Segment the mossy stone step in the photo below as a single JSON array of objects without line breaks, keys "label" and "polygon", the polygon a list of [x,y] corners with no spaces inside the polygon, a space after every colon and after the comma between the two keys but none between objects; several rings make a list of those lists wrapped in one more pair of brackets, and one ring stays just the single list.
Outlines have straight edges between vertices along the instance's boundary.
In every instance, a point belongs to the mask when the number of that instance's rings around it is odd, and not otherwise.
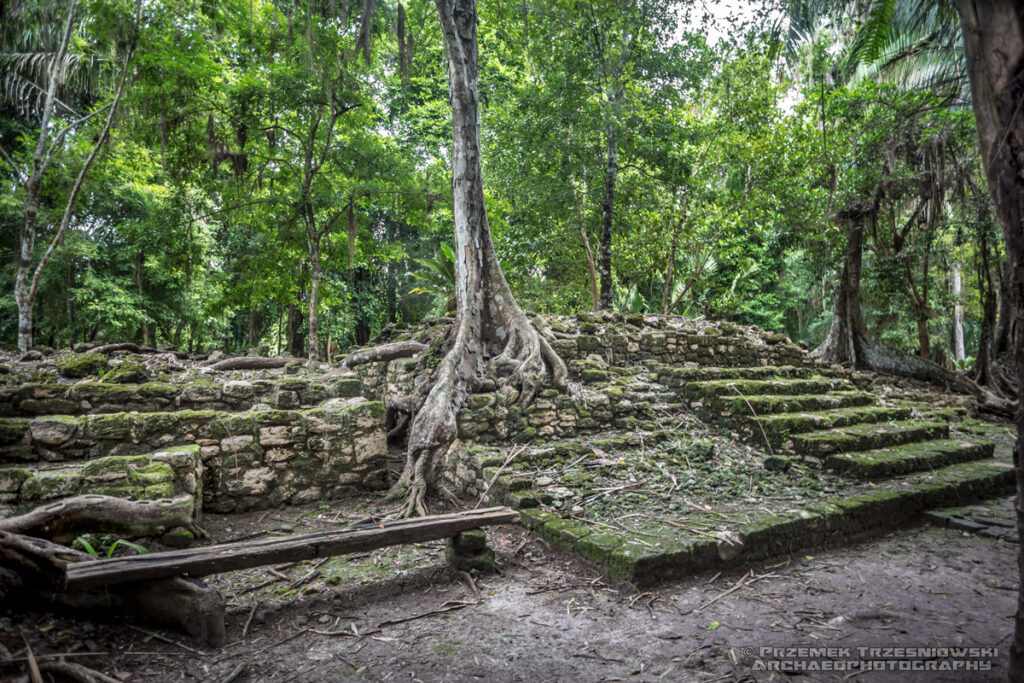
[{"label": "mossy stone step", "polygon": [[[536,462],[562,460],[574,460],[583,456],[596,456],[599,451],[618,452],[652,446],[669,440],[673,434],[666,431],[639,432],[593,434],[585,438],[569,439],[548,443],[541,446],[530,448],[515,458],[514,462]],[[498,453],[487,464],[505,460]]]},{"label": "mossy stone step", "polygon": [[[767,415],[759,419],[761,427],[774,442],[780,442],[791,435],[821,430],[839,428],[863,424],[868,424],[904,420],[910,417],[912,412],[909,407],[861,406],[816,412],[797,412],[774,415]],[[761,432],[756,425],[751,425],[752,434]]]},{"label": "mossy stone step", "polygon": [[799,411],[821,411],[870,405],[878,399],[868,392],[852,391],[837,391],[825,394],[783,395],[761,395],[745,397],[737,396],[722,396],[714,399],[704,406],[703,411],[709,415],[726,416],[743,419],[752,418],[752,412],[758,416],[791,413]]},{"label": "mossy stone step", "polygon": [[791,395],[822,394],[840,391],[850,391],[854,389],[852,383],[845,379],[814,377],[809,378],[761,380],[717,380],[687,384],[683,389],[684,394],[692,401],[715,399],[721,397],[735,396],[738,398],[759,395]]},{"label": "mossy stone step", "polygon": [[792,435],[790,440],[792,451],[800,455],[824,459],[833,454],[882,448],[921,441],[948,438],[949,432],[948,424],[943,422],[901,421],[881,424],[862,424],[845,427]]},{"label": "mossy stone step", "polygon": [[990,458],[994,451],[994,443],[987,441],[968,441],[960,439],[946,439],[905,444],[876,450],[836,454],[825,459],[824,466],[846,476],[864,480],[874,480],[905,475],[955,464]]},{"label": "mossy stone step", "polygon": [[937,507],[962,506],[1011,491],[1014,485],[1014,471],[1011,463],[1000,459],[987,459],[947,466],[930,472],[908,476],[869,492],[842,494],[789,511],[772,514],[751,515],[745,523],[738,523],[730,530],[739,543],[730,543],[729,552],[723,552],[723,541],[706,535],[699,538],[661,539],[643,538],[593,525],[534,507],[521,509],[522,524],[555,546],[576,552],[599,565],[609,577],[642,586],[701,572],[726,568],[806,549],[900,526],[918,519],[923,511]]},{"label": "mossy stone step", "polygon": [[653,362],[648,365],[652,372],[657,372],[659,382],[667,386],[678,387],[688,383],[724,380],[767,380],[779,378],[808,378],[821,375],[820,370],[814,368],[786,366],[726,367],[679,367]]},{"label": "mossy stone step", "polygon": [[200,447],[195,444],[164,449],[150,454],[123,456],[109,456],[84,462],[36,465],[26,467],[0,468],[0,514],[5,510],[16,512],[70,496],[89,494],[105,495],[128,500],[152,500],[182,496],[191,496],[198,516],[202,490]]}]

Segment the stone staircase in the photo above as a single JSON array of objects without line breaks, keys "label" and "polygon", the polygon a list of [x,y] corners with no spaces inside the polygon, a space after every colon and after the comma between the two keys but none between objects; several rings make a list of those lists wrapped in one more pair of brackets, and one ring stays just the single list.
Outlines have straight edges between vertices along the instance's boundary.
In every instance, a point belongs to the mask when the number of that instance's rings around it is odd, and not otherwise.
[{"label": "stone staircase", "polygon": [[0,393],[0,478],[0,516],[14,514],[68,496],[93,493],[135,500],[185,497],[190,500],[197,521],[202,511],[230,512],[338,497],[356,489],[381,489],[387,485],[386,448],[383,404],[361,398],[359,378],[334,373],[294,375],[304,369],[250,372],[220,372],[193,370],[177,375],[130,383],[115,382],[94,375],[73,381],[36,369],[27,383],[17,367]]},{"label": "stone staircase", "polygon": [[735,429],[750,443],[819,464],[823,468],[856,479],[875,480],[926,471],[961,463],[992,458],[996,444],[990,441],[951,431],[951,422],[964,416],[962,410],[920,410],[908,405],[879,405],[877,396],[857,388],[853,378],[801,376],[780,377],[770,380],[762,379],[764,368],[729,369],[736,379],[700,379],[687,383],[683,389],[693,409],[706,420],[723,424]]},{"label": "stone staircase", "polygon": [[[507,437],[475,440],[450,456],[444,469],[449,487],[521,510],[524,522],[552,543],[579,553],[599,564],[613,577],[644,583],[833,542],[911,523],[929,509],[967,505],[1011,491],[1014,483],[1007,438],[997,436],[1000,428],[968,419],[964,408],[938,408],[876,393],[868,376],[823,364],[775,337],[743,328],[703,341],[702,330],[649,330],[637,320],[635,335],[608,333],[615,320],[608,315],[603,326],[586,317],[580,327],[612,339],[612,350],[601,357],[602,344],[585,343],[585,354],[564,344],[560,349],[579,385],[579,405],[549,389],[539,411],[505,420]],[[476,394],[460,418],[460,425],[475,422],[483,434],[501,399]],[[734,360],[758,365],[707,365],[707,361],[731,360],[722,342],[745,348]]]}]

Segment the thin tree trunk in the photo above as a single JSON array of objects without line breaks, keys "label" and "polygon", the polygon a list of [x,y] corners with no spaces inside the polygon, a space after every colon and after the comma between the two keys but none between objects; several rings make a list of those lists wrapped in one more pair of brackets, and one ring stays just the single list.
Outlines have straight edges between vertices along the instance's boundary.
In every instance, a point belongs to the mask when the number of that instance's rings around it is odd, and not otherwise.
[{"label": "thin tree trunk", "polygon": [[[611,273],[612,261],[612,233],[614,213],[614,205],[618,166],[617,162],[618,152],[618,135],[617,122],[612,122],[606,130],[606,165],[604,195],[602,202],[602,224],[599,239],[600,309],[611,309],[613,305],[614,293]],[[616,102],[620,99],[622,95],[617,95]]]},{"label": "thin tree trunk", "polygon": [[928,317],[918,317],[916,321],[917,332],[919,347],[919,355],[922,360],[930,360],[930,342],[928,330]]},{"label": "thin tree trunk", "polygon": [[320,269],[320,248],[319,239],[310,239],[310,264],[311,272],[309,318],[308,323],[308,359],[315,361],[320,360],[318,317],[319,291],[321,274]]},{"label": "thin tree trunk", "polygon": [[993,287],[988,238],[987,220],[981,227],[978,252],[980,252],[980,263],[978,267],[978,287],[982,304],[982,316],[975,365],[975,381],[981,385],[993,388],[997,387],[992,370],[992,364],[997,307],[996,294]]},{"label": "thin tree trunk", "polygon": [[[19,350],[27,351],[32,343],[32,309],[44,269],[60,244],[71,220],[74,206],[87,174],[109,134],[117,108],[126,86],[131,58],[134,46],[130,46],[125,56],[112,102],[106,107],[98,109],[63,128],[49,145],[50,122],[59,72],[69,41],[76,2],[71,2],[61,45],[56,56],[44,108],[44,112],[30,174],[25,181],[26,193],[26,216],[20,236],[20,245],[15,285],[15,297],[19,311],[19,327],[18,336]],[[66,200],[62,216],[51,242],[28,278],[34,252],[41,182],[52,155],[70,129],[105,110],[106,118],[100,134],[94,138],[91,150],[79,169]],[[137,0],[135,17],[137,25],[141,17],[141,0]]]},{"label": "thin tree trunk", "polygon": [[678,232],[674,234],[671,248],[667,258],[666,277],[663,290],[660,311],[662,315],[666,315],[673,282],[674,268],[679,242]]},{"label": "thin tree trunk", "polygon": [[30,272],[34,251],[40,199],[41,180],[48,161],[47,142],[50,132],[50,125],[59,79],[59,70],[64,60],[71,34],[77,1],[71,0],[59,48],[54,58],[41,117],[39,137],[34,152],[31,169],[24,183],[26,192],[24,221],[19,237],[19,251],[14,292],[18,310],[18,348],[23,354],[32,347],[32,319],[34,294],[30,286]]},{"label": "thin tree trunk", "polygon": [[583,243],[588,271],[592,303],[592,309],[598,312],[601,308],[598,281],[593,252],[591,248],[589,238],[584,227],[581,224],[580,232]]},{"label": "thin tree trunk", "polygon": [[[957,0],[982,156],[991,195],[1004,234],[1006,249],[1012,268],[1011,296],[1014,323],[1013,352],[1016,363],[1018,391],[1024,389],[1024,247],[1024,195],[1019,180],[1024,174],[1024,118],[1020,115],[1024,105],[1024,7],[1018,0]],[[1018,602],[1010,651],[1008,678],[1012,681],[1024,681],[1024,545],[1020,545],[1018,559]],[[1024,536],[1024,408],[1018,395],[1016,416],[1017,436],[1014,454],[1017,488],[1016,510],[1018,535]]]},{"label": "thin tree trunk", "polygon": [[961,264],[955,263],[952,270],[952,293],[954,301],[954,357],[957,367],[961,367],[966,358],[964,339],[964,323],[963,298],[961,276]]},{"label": "thin tree trunk", "polygon": [[[144,262],[144,254],[141,252],[136,252],[133,259],[134,271],[134,278],[138,294],[141,300],[144,294],[143,272]],[[151,342],[148,322],[144,320],[142,323],[142,346],[150,346]]]}]

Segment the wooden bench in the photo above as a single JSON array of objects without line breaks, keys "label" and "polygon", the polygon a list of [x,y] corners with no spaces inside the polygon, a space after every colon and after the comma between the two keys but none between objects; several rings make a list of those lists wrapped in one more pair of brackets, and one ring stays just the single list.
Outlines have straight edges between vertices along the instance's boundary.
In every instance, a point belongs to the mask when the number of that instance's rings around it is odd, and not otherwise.
[{"label": "wooden bench", "polygon": [[195,577],[277,563],[298,561],[361,552],[394,545],[427,541],[453,537],[460,532],[487,526],[518,521],[518,512],[506,507],[493,507],[479,510],[361,525],[349,528],[276,538],[262,539],[140,555],[67,564],[63,584],[67,592],[115,584],[184,575]]}]

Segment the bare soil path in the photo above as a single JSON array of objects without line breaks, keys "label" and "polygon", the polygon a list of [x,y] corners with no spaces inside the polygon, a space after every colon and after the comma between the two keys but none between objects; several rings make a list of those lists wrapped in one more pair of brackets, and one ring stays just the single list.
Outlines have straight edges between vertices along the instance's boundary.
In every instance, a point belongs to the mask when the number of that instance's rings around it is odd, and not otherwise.
[{"label": "bare soil path", "polygon": [[[1015,601],[1016,545],[1010,542],[926,525],[855,545],[781,558],[721,575],[701,575],[640,592],[627,585],[611,585],[597,571],[512,526],[489,529],[489,542],[497,551],[501,573],[469,580],[444,566],[440,543],[379,551],[358,557],[222,575],[215,580],[229,600],[228,645],[209,652],[173,632],[122,624],[88,624],[49,614],[4,614],[0,619],[0,659],[13,658],[0,667],[0,680],[28,680],[24,637],[40,661],[55,653],[124,681],[335,681],[339,680],[502,681],[732,681],[736,680],[981,681],[1004,678]],[[857,660],[859,647],[964,646],[999,648],[988,672],[815,672],[793,675],[754,669],[761,647],[849,648]],[[215,541],[247,534],[259,523],[298,530],[322,527],[322,515],[296,507],[286,511],[207,519]]]}]

